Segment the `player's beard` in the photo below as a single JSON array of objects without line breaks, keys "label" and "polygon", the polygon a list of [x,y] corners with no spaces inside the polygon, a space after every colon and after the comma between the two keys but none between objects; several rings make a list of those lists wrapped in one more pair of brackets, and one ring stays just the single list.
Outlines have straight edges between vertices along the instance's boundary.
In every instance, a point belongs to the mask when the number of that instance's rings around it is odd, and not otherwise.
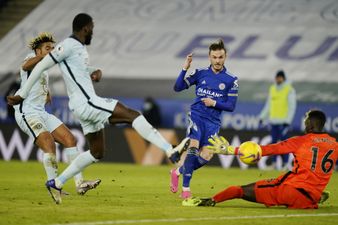
[{"label": "player's beard", "polygon": [[92,34],[87,34],[89,35],[85,36],[85,45],[90,45],[92,37]]},{"label": "player's beard", "polygon": [[223,65],[219,64],[214,64],[213,67],[214,71],[219,72],[223,69]]}]

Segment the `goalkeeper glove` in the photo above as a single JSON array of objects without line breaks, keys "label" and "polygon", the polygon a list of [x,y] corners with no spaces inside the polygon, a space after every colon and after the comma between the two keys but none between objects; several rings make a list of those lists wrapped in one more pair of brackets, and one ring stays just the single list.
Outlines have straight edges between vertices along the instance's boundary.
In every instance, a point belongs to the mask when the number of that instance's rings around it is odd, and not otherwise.
[{"label": "goalkeeper glove", "polygon": [[207,148],[217,154],[230,155],[235,155],[235,149],[234,147],[229,145],[229,143],[224,137],[216,135],[213,135],[212,137],[208,139],[208,140],[211,145],[208,145]]}]

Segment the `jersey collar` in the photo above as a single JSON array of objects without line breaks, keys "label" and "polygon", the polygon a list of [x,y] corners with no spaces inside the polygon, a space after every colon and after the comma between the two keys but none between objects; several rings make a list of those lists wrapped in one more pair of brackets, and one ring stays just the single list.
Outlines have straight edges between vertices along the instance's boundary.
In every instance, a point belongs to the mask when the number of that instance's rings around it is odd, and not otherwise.
[{"label": "jersey collar", "polygon": [[[227,70],[225,66],[223,66],[223,70],[222,70],[217,74],[226,73]],[[210,71],[214,74],[215,74],[213,70],[212,71],[212,67],[213,66],[209,65],[209,71]]]},{"label": "jersey collar", "polygon": [[82,44],[83,45],[84,45],[76,36],[72,34],[71,36],[70,34],[70,38],[72,38],[76,40]]}]

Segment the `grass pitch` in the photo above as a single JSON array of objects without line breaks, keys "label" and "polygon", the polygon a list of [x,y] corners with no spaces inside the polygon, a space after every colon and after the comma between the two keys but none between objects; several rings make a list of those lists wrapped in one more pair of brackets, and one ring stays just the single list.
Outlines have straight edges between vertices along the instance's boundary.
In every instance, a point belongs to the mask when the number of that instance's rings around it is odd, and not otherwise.
[{"label": "grass pitch", "polygon": [[[0,161],[0,224],[46,224],[50,225],[59,224],[84,225],[119,224],[189,224],[194,225],[205,224],[248,224],[252,225],[259,224],[279,225],[290,224],[304,225],[317,224],[336,224],[338,219],[338,174],[335,172],[327,188],[331,193],[330,199],[317,210],[289,210],[282,207],[267,208],[262,205],[241,200],[233,200],[219,204],[215,207],[183,207],[178,193],[173,195],[169,190],[169,166],[143,166],[127,164],[116,164],[100,163],[92,165],[85,170],[84,175],[86,179],[101,178],[102,182],[98,188],[89,192],[84,196],[76,195],[74,183],[71,179],[63,188],[72,195],[64,197],[62,205],[56,205],[49,196],[44,186],[45,176],[41,163],[36,162]],[[195,196],[208,197],[230,185],[247,184],[260,179],[276,177],[280,173],[276,171],[262,171],[255,169],[244,170],[234,169],[225,170],[217,167],[205,167],[195,173],[192,183],[192,191]],[[66,165],[60,164],[60,171],[64,169]]]}]

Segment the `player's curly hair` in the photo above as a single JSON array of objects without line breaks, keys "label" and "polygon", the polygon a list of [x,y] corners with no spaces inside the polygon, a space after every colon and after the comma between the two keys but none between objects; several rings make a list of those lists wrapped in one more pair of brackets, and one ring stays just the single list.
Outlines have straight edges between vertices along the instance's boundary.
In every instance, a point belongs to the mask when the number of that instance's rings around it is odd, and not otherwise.
[{"label": "player's curly hair", "polygon": [[32,39],[29,43],[29,47],[33,50],[35,50],[40,47],[41,44],[46,42],[50,42],[55,43],[55,40],[51,33],[45,32],[40,33],[37,37],[36,37]]},{"label": "player's curly hair", "polygon": [[224,45],[224,43],[222,39],[219,39],[218,42],[212,43],[209,47],[209,54],[211,51],[222,50],[222,48],[225,52],[226,54],[227,52],[227,51]]}]

